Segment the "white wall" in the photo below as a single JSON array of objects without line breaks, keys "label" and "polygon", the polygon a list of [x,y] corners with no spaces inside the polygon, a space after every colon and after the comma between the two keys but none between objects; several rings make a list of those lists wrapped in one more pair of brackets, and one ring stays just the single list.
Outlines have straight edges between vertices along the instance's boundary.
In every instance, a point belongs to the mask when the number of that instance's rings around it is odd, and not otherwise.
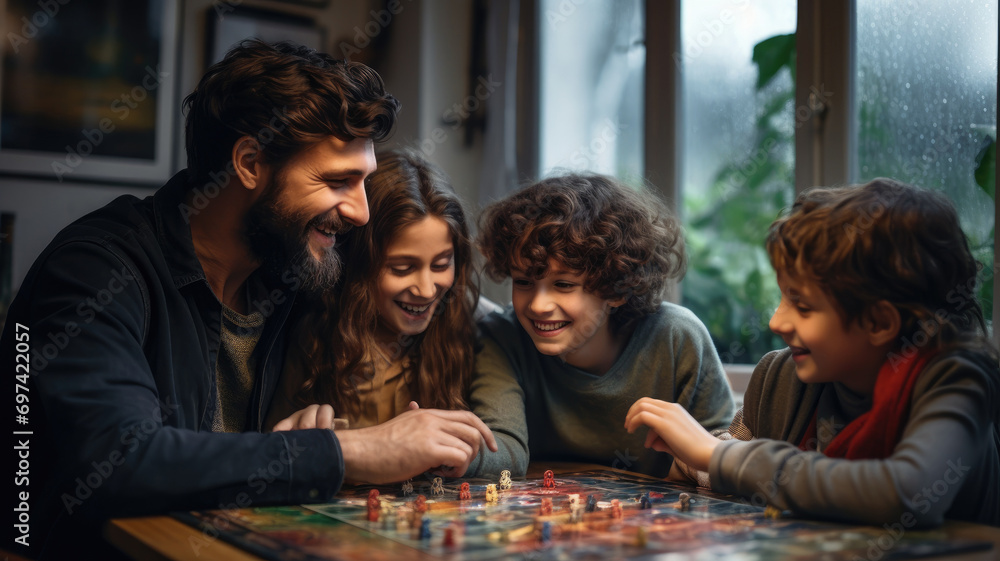
[{"label": "white wall", "polygon": [[409,146],[419,149],[427,158],[443,168],[450,177],[457,192],[468,203],[471,214],[475,215],[482,150],[482,135],[477,133],[471,146],[464,146],[465,129],[444,121],[456,104],[462,104],[469,95],[468,77],[471,51],[471,33],[472,3],[465,0],[418,0],[402,3],[403,9],[397,16],[386,56],[376,67],[385,80],[387,87],[403,104],[399,124],[388,146]]},{"label": "white wall", "polygon": [[54,181],[0,177],[0,211],[16,213],[14,236],[12,274],[13,288],[17,289],[32,263],[58,231],[74,220],[124,194],[130,194],[140,197],[153,193],[153,189],[112,187],[82,184],[59,183]]}]

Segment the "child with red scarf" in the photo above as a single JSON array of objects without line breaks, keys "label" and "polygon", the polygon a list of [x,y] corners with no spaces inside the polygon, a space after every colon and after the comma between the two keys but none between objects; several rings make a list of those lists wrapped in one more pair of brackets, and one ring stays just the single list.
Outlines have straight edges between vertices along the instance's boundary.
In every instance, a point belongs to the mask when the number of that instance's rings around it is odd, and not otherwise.
[{"label": "child with red scarf", "polygon": [[1000,526],[1000,386],[1000,367],[995,347],[990,342],[975,288],[979,282],[992,282],[992,275],[976,266],[953,206],[942,195],[882,178],[860,186],[811,190],[801,194],[788,215],[773,222],[766,245],[781,291],[781,301],[769,325],[790,347],[766,355],[755,369],[743,405],[724,440],[710,435],[678,405],[643,397],[630,408],[625,425],[629,432],[649,426],[645,446],[674,455],[688,472],[715,490],[750,497],[752,503],[793,511],[796,515],[912,528],[938,525],[946,518]]}]

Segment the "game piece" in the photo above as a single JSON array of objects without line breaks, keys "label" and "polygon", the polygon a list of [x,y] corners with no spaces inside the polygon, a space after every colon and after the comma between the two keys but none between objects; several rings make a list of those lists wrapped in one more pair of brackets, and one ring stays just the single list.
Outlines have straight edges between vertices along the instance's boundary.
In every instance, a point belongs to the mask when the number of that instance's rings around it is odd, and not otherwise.
[{"label": "game piece", "polygon": [[648,542],[648,538],[646,528],[641,526],[637,528],[635,545],[638,547],[646,547]]},{"label": "game piece", "polygon": [[544,543],[547,543],[551,541],[552,533],[552,523],[549,521],[542,522],[540,541]]},{"label": "game piece", "polygon": [[640,497],[640,510],[649,509],[651,508],[651,504],[650,499],[648,493],[643,493]]},{"label": "game piece", "polygon": [[571,508],[570,522],[575,523],[582,522],[584,510],[585,507],[581,504],[572,505]]},{"label": "game piece", "polygon": [[376,489],[370,489],[367,504],[367,517],[370,522],[378,522],[380,516],[381,506],[381,502],[379,498],[379,491]]},{"label": "game piece", "polygon": [[414,491],[412,481],[412,479],[405,481],[402,485],[402,492],[404,497],[412,495]]},{"label": "game piece", "polygon": [[443,481],[441,477],[435,477],[432,482],[432,494],[435,496],[443,496],[444,492]]},{"label": "game piece", "polygon": [[496,488],[496,484],[487,484],[486,489],[486,503],[496,503],[498,500],[498,492]]},{"label": "game piece", "polygon": [[596,508],[596,500],[593,494],[589,494],[587,498],[586,506],[585,508],[586,512],[595,512]]},{"label": "game piece", "polygon": [[543,516],[550,515],[552,514],[552,508],[553,506],[551,497],[543,497],[541,500],[539,514]]},{"label": "game piece", "polygon": [[771,519],[781,519],[783,511],[771,505],[766,505],[764,512],[764,517]]},{"label": "game piece", "polygon": [[443,547],[453,547],[456,545],[454,536],[455,532],[454,528],[449,526],[444,529],[444,535],[442,543]]},{"label": "game piece", "polygon": [[509,490],[512,485],[511,475],[509,470],[503,470],[500,477],[499,484],[499,490]]},{"label": "game piece", "polygon": [[417,496],[411,504],[411,520],[410,524],[412,534],[416,540],[419,536],[419,532],[422,516],[427,511],[426,498],[423,494]]},{"label": "game piece", "polygon": [[416,499],[412,502],[412,507],[415,512],[422,514],[427,511],[426,498],[423,494],[417,495]]},{"label": "game piece", "polygon": [[614,498],[611,502],[611,510],[612,518],[616,520],[622,520],[623,516],[623,511],[619,500]]},{"label": "game piece", "polygon": [[470,487],[468,482],[462,482],[460,486],[459,497],[460,500],[471,500],[471,494]]},{"label": "game piece", "polygon": [[555,486],[554,474],[552,470],[546,470],[543,475],[543,488],[554,488]]},{"label": "game piece", "polygon": [[683,512],[689,511],[691,499],[689,494],[685,492],[680,493],[678,502],[674,504],[674,508]]},{"label": "game piece", "polygon": [[568,501],[569,501],[569,505],[571,509],[575,506],[580,504],[580,493],[572,493],[567,495]]},{"label": "game piece", "polygon": [[420,532],[419,536],[421,540],[428,539],[431,537],[430,526],[431,521],[430,518],[424,517],[421,521],[420,528]]}]

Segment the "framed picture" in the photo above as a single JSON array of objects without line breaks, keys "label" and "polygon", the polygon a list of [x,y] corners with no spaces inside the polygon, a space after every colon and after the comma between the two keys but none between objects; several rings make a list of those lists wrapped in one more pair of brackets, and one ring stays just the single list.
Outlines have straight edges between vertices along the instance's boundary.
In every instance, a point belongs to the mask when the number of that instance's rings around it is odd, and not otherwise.
[{"label": "framed picture", "polygon": [[314,20],[308,17],[289,14],[256,8],[239,6],[223,14],[211,8],[207,12],[208,47],[206,55],[206,67],[222,59],[230,49],[242,40],[256,38],[269,42],[292,41],[323,52],[325,35],[323,29],[317,26]]},{"label": "framed picture", "polygon": [[131,184],[161,184],[171,174],[177,65],[178,0],[89,0],[85,2],[38,2],[34,0],[1,0],[8,33],[0,48],[0,173],[44,176],[61,182],[78,180]]}]

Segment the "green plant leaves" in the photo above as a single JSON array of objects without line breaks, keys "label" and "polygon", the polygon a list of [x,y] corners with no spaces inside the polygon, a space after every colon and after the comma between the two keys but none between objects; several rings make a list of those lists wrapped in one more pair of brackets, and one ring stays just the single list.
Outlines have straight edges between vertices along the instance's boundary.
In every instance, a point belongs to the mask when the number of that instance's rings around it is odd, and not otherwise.
[{"label": "green plant leaves", "polygon": [[974,173],[975,180],[981,189],[995,201],[995,191],[996,145],[996,141],[990,137],[986,137],[983,146],[975,158],[976,166]]},{"label": "green plant leaves", "polygon": [[752,60],[758,67],[758,77],[756,87],[759,91],[784,67],[788,67],[794,80],[795,74],[795,33],[790,34],[773,36],[758,43],[753,49]]}]

